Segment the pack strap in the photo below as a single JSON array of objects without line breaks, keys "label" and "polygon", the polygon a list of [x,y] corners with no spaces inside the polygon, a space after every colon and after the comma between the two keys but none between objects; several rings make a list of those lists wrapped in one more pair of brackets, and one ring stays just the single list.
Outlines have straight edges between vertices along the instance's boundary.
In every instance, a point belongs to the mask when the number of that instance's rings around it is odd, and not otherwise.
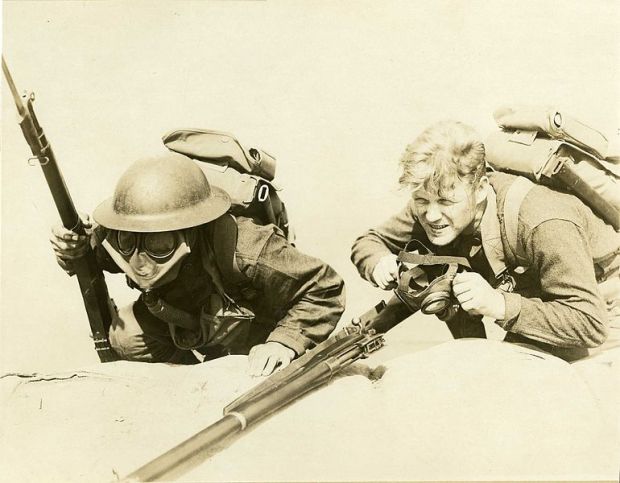
[{"label": "pack strap", "polygon": [[211,279],[218,293],[227,304],[236,307],[236,303],[226,292],[222,277],[217,267],[214,251],[208,241],[203,237],[200,238],[201,248],[203,255],[201,258],[203,267]]},{"label": "pack strap", "polygon": [[232,214],[225,214],[212,222],[211,231],[212,235],[211,238],[212,242],[211,251],[212,257],[221,275],[220,279],[223,287],[237,287],[248,282],[247,278],[239,269],[236,258],[236,250],[238,235],[238,228],[236,220]]},{"label": "pack strap", "polygon": [[145,294],[143,297],[143,301],[148,309],[154,316],[167,323],[187,329],[192,330],[197,330],[200,326],[200,317],[189,313],[183,310],[177,308],[169,304],[160,298],[149,294]]},{"label": "pack strap", "polygon": [[410,263],[420,265],[456,264],[472,269],[469,262],[465,257],[447,256],[438,256],[430,254],[422,254],[411,253],[401,250],[396,260],[405,263]]},{"label": "pack strap", "polygon": [[523,201],[535,184],[528,179],[519,175],[508,189],[504,202],[503,208],[504,224],[508,246],[510,252],[509,254],[517,265],[522,261],[525,261],[525,252],[523,247],[519,246],[518,239],[519,212]]},{"label": "pack strap", "polygon": [[[418,271],[420,267],[414,267],[402,274],[399,281],[398,290],[402,293],[409,293],[412,287],[411,286],[412,280],[416,287],[423,291],[431,285],[430,281],[426,286],[418,282],[420,273]],[[452,281],[458,272],[458,263],[450,263],[444,277]]]}]

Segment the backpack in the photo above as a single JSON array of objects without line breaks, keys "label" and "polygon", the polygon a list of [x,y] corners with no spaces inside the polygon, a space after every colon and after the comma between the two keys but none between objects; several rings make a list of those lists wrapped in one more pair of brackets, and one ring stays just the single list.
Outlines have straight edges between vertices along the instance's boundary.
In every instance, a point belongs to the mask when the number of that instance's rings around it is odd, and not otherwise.
[{"label": "backpack", "polygon": [[[503,130],[491,134],[485,143],[486,159],[491,168],[519,175],[508,189],[503,206],[503,216],[509,258],[519,265],[524,258],[523,247],[519,246],[517,236],[519,213],[522,202],[535,183],[539,183],[563,193],[574,194],[598,216],[601,228],[608,229],[610,224],[618,234],[620,225],[620,167],[612,156],[603,159],[607,151],[607,141],[601,133],[552,109],[544,108],[529,108],[523,109],[503,108],[496,111],[494,115],[497,123]],[[599,287],[617,272],[617,261],[620,251],[617,249],[603,259],[594,261]]]},{"label": "backpack", "polygon": [[[492,133],[485,142],[486,159],[489,165],[494,169],[524,176],[535,182],[547,185],[557,190],[574,194],[617,231],[620,231],[620,166],[613,157],[604,158],[607,154],[607,140],[600,132],[561,113],[557,109],[543,108],[517,108],[506,107],[497,110],[494,114],[495,120],[502,130]],[[515,204],[518,210],[520,202]]]},{"label": "backpack", "polygon": [[261,225],[272,224],[279,228],[289,242],[294,243],[295,235],[289,224],[286,208],[278,193],[281,189],[276,186],[274,182],[276,167],[276,158],[258,148],[246,148],[231,134],[212,130],[190,129],[168,131],[162,138],[164,145],[170,150],[194,159],[212,184],[224,190],[229,194],[232,204],[230,211],[231,215],[251,218],[256,223]]}]

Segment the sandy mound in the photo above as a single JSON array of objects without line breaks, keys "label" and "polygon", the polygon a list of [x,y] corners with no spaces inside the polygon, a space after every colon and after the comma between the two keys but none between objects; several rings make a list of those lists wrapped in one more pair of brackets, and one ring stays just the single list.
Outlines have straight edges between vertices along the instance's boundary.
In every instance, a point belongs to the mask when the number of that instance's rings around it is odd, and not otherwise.
[{"label": "sandy mound", "polygon": [[[374,383],[358,371],[337,379],[256,426],[220,453],[184,474],[182,479],[190,481],[267,480],[271,481],[326,480],[479,479],[614,479],[618,472],[618,396],[617,389],[618,364],[590,362],[573,365],[532,350],[495,341],[461,340],[386,361],[384,377]],[[68,373],[49,375],[8,375],[0,379],[4,409],[2,436],[5,449],[3,475],[7,481],[110,481],[124,475],[218,419],[223,406],[259,381],[245,375],[246,358],[235,356],[192,367],[118,362]]]}]

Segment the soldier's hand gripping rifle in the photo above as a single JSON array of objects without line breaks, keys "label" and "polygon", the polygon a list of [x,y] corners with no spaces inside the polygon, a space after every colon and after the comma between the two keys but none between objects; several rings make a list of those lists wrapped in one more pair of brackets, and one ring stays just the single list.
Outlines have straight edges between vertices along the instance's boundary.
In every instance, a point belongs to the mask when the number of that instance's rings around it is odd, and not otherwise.
[{"label": "soldier's hand gripping rifle", "polygon": [[[34,92],[26,93],[19,95],[4,59],[2,57],[2,68],[18,111],[20,127],[33,155],[32,160],[37,160],[42,169],[64,227],[80,235],[85,235],[85,229],[74,205],[56,161],[54,154],[38,121],[33,108]],[[75,269],[93,337],[96,351],[102,363],[117,360],[118,356],[110,346],[108,338],[108,332],[112,317],[113,304],[110,299],[103,274],[96,261],[94,252],[90,251],[84,256],[74,261]]]},{"label": "soldier's hand gripping rifle", "polygon": [[329,382],[333,376],[354,362],[381,348],[384,343],[382,334],[408,317],[413,312],[398,297],[394,296],[387,303],[383,302],[353,321],[353,325],[346,327],[293,362],[281,371],[274,374],[224,408],[224,417],[165,453],[144,465],[126,477],[125,481],[154,481],[174,479],[192,467],[216,453],[238,433],[314,389]]}]

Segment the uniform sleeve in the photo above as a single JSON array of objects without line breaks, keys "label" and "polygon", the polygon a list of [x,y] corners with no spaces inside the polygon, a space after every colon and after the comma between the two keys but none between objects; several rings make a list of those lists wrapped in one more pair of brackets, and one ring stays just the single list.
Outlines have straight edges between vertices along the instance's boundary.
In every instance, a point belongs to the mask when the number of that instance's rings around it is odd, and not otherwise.
[{"label": "uniform sleeve", "polygon": [[514,293],[505,293],[506,309],[506,320],[496,322],[505,330],[560,347],[595,347],[603,343],[607,336],[604,304],[597,288],[591,252],[587,239],[581,228],[568,220],[554,219],[543,222],[533,229],[525,243],[527,259],[533,261],[529,269],[537,269],[540,277],[541,297],[530,298]]},{"label": "uniform sleeve", "polygon": [[331,267],[318,259],[302,253],[280,236],[274,233],[268,239],[256,260],[237,260],[245,266],[244,271],[251,281],[252,286],[260,291],[271,307],[278,307],[278,311],[282,316],[266,341],[278,342],[292,349],[299,355],[326,339],[333,330],[344,310],[345,297],[343,280]]},{"label": "uniform sleeve", "polygon": [[413,233],[416,222],[413,215],[412,207],[410,202],[398,213],[387,220],[382,224],[376,228],[372,228],[356,239],[352,247],[351,259],[362,277],[373,284],[372,273],[379,260],[386,255],[393,254],[398,254],[413,237]]}]

